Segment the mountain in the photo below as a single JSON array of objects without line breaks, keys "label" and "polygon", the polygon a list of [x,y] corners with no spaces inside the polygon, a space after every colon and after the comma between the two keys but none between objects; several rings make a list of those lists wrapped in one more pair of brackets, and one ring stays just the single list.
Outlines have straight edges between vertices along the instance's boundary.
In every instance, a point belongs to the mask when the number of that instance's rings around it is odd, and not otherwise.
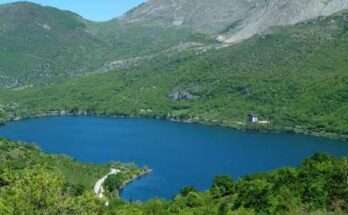
[{"label": "mountain", "polygon": [[0,66],[0,86],[14,87],[35,82],[39,82],[43,83],[61,79],[74,74],[80,74],[95,69],[104,62],[110,51],[110,47],[102,41],[97,39],[87,32],[87,22],[77,15],[70,12],[60,10],[50,7],[44,7],[31,3],[22,2],[18,3],[10,4],[0,6]]},{"label": "mountain", "polygon": [[161,52],[184,43],[194,45],[207,40],[203,36],[184,29],[178,29],[174,27],[145,26],[136,24],[122,24],[117,19],[100,23],[88,21],[74,13],[27,2],[20,2],[16,3],[1,5],[0,10],[0,88],[12,88],[36,85],[46,85],[54,82],[61,81],[73,76],[81,75],[99,70],[103,71],[135,61],[140,57],[150,55]]},{"label": "mountain", "polygon": [[239,128],[248,128],[246,121],[248,113],[253,112],[262,119],[271,121],[271,125],[259,129],[286,130],[301,132],[310,132],[322,135],[348,138],[348,120],[346,112],[348,111],[348,73],[348,12],[344,11],[328,17],[321,17],[308,22],[274,28],[270,34],[258,35],[231,46],[199,52],[190,49],[180,52],[175,52],[170,55],[161,54],[145,61],[134,67],[73,79],[60,84],[15,91],[5,91],[0,93],[0,102],[8,118],[25,117],[45,114],[70,113],[87,113],[99,115],[115,115],[138,116],[185,120],[222,125]]},{"label": "mountain", "polygon": [[[273,129],[317,132],[325,135],[348,136],[347,118],[342,117],[348,108],[346,102],[347,72],[347,11],[338,12],[330,16],[320,17],[292,25],[274,27],[266,33],[258,34],[233,45],[218,45],[209,39],[208,34],[194,33],[186,26],[165,25],[158,22],[137,21],[131,22],[125,18],[153,2],[151,1],[130,12],[121,19],[116,19],[101,23],[96,23],[85,20],[73,13],[26,3],[13,4],[2,6],[0,10],[6,19],[2,19],[2,47],[0,60],[2,81],[13,80],[4,86],[15,90],[0,90],[0,116],[4,119],[63,111],[70,112],[88,112],[110,115],[142,115],[154,117],[187,119],[210,123],[215,122],[234,127],[245,127],[245,118],[248,113],[253,112],[272,122]],[[23,89],[24,84],[34,85],[32,87]],[[77,77],[83,74],[95,73],[85,77]],[[41,65],[45,72],[34,68]],[[72,80],[65,80],[74,75]],[[43,20],[43,24],[37,25]]]},{"label": "mountain", "polygon": [[[19,3],[0,6],[0,124],[16,119],[69,114],[160,118],[217,125],[243,129],[295,132],[348,139],[348,11],[333,12],[346,7],[346,1],[332,0],[303,1],[291,0],[279,0],[181,1],[151,0],[120,18],[101,23],[88,21],[73,13],[29,3]],[[306,160],[296,168],[285,168],[269,172],[243,177],[235,181],[228,177],[216,177],[208,191],[200,192],[192,187],[187,187],[171,200],[153,200],[135,203],[125,202],[115,196],[114,189],[106,189],[105,198],[99,199],[92,191],[93,184],[113,166],[107,165],[82,164],[70,158],[45,153],[28,144],[17,143],[0,138],[0,214],[21,214],[25,211],[30,214],[182,214],[348,214],[347,156],[340,159],[318,154]],[[127,181],[140,169],[122,165],[127,172],[109,180],[111,184]],[[246,121],[251,112],[266,124],[252,124]],[[223,42],[236,42],[232,44],[216,44],[210,37],[219,37]],[[236,8],[232,19],[228,7]],[[172,15],[175,8],[186,13]],[[221,10],[214,15],[203,11]],[[193,13],[191,9],[196,6],[202,6]],[[174,3],[176,7],[166,8]]]},{"label": "mountain", "polygon": [[234,43],[266,31],[272,26],[292,24],[320,16],[329,15],[348,6],[348,0],[312,0],[308,1],[270,0],[265,1],[247,0],[219,0],[215,1],[199,0],[151,0],[130,11],[122,17],[105,22],[92,22],[74,13],[27,2],[22,2],[0,5],[0,88],[17,88],[30,87],[36,85],[46,85],[57,82],[63,81],[69,78],[95,72],[105,72],[115,69],[123,69],[141,64],[143,62],[160,55],[166,55],[191,49],[203,51],[220,46],[215,39],[221,42]]},{"label": "mountain", "polygon": [[229,43],[239,42],[256,34],[264,32],[273,26],[286,25],[290,25],[321,16],[327,16],[344,9],[348,7],[348,0],[245,0],[169,0],[150,0],[127,13],[122,19],[125,23],[156,23],[164,25],[185,26],[191,28],[195,31],[212,34],[218,38],[218,40]]}]

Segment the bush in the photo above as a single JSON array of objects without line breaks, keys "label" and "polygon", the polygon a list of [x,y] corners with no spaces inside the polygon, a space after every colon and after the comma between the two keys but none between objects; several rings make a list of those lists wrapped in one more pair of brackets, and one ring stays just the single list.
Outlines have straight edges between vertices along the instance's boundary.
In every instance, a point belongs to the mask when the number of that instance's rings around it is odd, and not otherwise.
[{"label": "bush", "polygon": [[123,184],[125,179],[125,175],[121,173],[119,173],[117,174],[108,176],[104,183],[104,188],[105,188],[107,192],[113,192],[121,188]]},{"label": "bush", "polygon": [[184,187],[180,192],[180,196],[181,195],[184,197],[186,197],[189,193],[194,192],[198,192],[198,190],[192,186],[186,186],[188,187]]},{"label": "bush", "polygon": [[210,190],[210,191],[213,196],[213,197],[217,198],[232,194],[234,191],[234,184],[232,178],[228,176],[218,176],[214,178],[213,184]]}]

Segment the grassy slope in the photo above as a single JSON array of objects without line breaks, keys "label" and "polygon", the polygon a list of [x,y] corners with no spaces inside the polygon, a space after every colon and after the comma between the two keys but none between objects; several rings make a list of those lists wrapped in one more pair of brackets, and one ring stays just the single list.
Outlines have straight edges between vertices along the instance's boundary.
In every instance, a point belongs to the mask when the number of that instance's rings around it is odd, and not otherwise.
[{"label": "grassy slope", "polygon": [[[248,112],[255,112],[263,118],[271,120],[273,128],[307,130],[348,135],[348,119],[346,113],[348,109],[347,97],[348,77],[347,71],[348,67],[348,31],[347,12],[336,15],[289,27],[275,28],[271,34],[259,36],[233,46],[200,54],[189,51],[174,55],[162,55],[152,59],[136,68],[79,78],[45,88],[35,88],[17,91],[7,91],[0,94],[2,106],[7,104],[7,112],[17,112],[18,115],[25,116],[56,110],[76,111],[81,110],[93,113],[139,115],[184,118],[194,118],[199,121],[217,121],[221,124],[237,127],[244,123]],[[197,99],[174,101],[167,96],[174,90],[179,90],[194,94]]]},{"label": "grassy slope", "polygon": [[97,38],[105,42],[112,47],[113,53],[116,59],[121,58],[127,58],[151,55],[156,55],[158,52],[167,50],[183,43],[188,43],[192,42],[205,44],[214,42],[208,36],[197,33],[193,33],[190,29],[173,27],[164,27],[149,23],[136,24],[125,24],[115,18],[114,20],[102,23],[89,23],[88,27],[88,31]]},{"label": "grassy slope", "polygon": [[97,68],[103,63],[105,58],[110,54],[110,49],[104,42],[94,38],[85,31],[86,26],[82,19],[74,14],[49,7],[43,7],[29,3],[18,3],[0,6],[1,19],[0,44],[2,48],[0,52],[1,60],[1,65],[0,72],[1,76],[0,83],[4,86],[19,86],[25,84],[42,83],[46,83],[63,79],[71,75],[84,73]]},{"label": "grassy slope", "polygon": [[116,20],[103,23],[96,23],[85,20],[77,15],[70,12],[64,11],[49,7],[44,7],[30,3],[15,3],[0,6],[0,46],[0,87],[20,87],[24,85],[39,84],[48,84],[66,79],[71,76],[92,72],[115,60],[152,54],[176,45],[181,42],[194,41],[208,41],[203,37],[184,29],[164,28],[152,26],[130,25],[122,25]]}]

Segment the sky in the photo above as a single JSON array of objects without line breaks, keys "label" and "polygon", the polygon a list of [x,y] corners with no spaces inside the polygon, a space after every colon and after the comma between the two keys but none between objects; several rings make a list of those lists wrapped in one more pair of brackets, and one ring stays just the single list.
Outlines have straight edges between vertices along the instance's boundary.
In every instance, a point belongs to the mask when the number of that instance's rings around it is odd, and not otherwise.
[{"label": "sky", "polygon": [[[106,21],[116,17],[120,16],[130,9],[140,4],[146,0],[29,0],[32,2],[38,3],[43,5],[56,7],[58,8],[72,11],[88,19],[95,21]],[[16,0],[0,0],[0,4],[8,3],[12,2],[16,2]]]}]

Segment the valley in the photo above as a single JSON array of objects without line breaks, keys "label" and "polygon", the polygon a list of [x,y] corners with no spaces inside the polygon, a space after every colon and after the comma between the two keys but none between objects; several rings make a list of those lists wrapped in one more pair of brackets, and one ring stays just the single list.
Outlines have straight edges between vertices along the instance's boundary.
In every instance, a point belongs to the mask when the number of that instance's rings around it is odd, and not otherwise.
[{"label": "valley", "polygon": [[[183,215],[324,214],[348,214],[347,160],[348,120],[348,0],[305,1],[207,0],[149,0],[119,17],[101,22],[88,20],[76,13],[29,2],[0,4],[0,136],[13,139],[0,139],[0,214],[8,215],[21,214],[77,214],[148,215],[177,214]],[[105,179],[102,188],[104,197],[98,198],[92,189],[101,179]]]}]

